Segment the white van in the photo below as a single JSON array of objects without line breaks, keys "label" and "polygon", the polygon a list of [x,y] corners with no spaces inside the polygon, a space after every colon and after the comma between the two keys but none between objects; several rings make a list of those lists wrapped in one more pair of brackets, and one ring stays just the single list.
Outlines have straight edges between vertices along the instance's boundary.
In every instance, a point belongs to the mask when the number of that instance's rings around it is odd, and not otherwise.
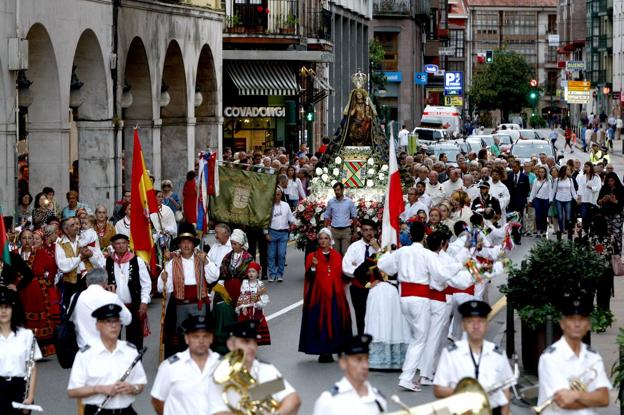
[{"label": "white van", "polygon": [[456,107],[438,106],[433,106],[429,105],[424,108],[420,126],[428,128],[440,128],[447,131],[456,138],[459,137],[461,125],[460,111]]}]

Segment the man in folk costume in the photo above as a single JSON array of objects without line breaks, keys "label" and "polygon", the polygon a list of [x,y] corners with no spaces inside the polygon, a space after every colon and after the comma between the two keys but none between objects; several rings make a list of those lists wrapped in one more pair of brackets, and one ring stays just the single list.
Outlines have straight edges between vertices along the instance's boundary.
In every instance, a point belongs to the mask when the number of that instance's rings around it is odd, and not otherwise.
[{"label": "man in folk costume", "polygon": [[123,234],[118,234],[110,238],[114,251],[106,260],[106,267],[109,287],[114,287],[114,291],[132,314],[132,323],[126,327],[126,340],[136,346],[139,350],[143,348],[144,327],[147,317],[147,308],[150,301],[151,281],[149,272],[144,261],[129,250],[129,238]]},{"label": "man in folk costume", "polygon": [[209,315],[209,284],[217,280],[209,276],[209,262],[204,252],[196,252],[195,248],[200,242],[196,235],[195,228],[190,224],[183,224],[179,230],[178,236],[174,241],[179,247],[179,251],[173,253],[172,258],[166,265],[158,281],[157,288],[159,293],[165,291],[169,297],[166,312],[163,330],[165,330],[165,358],[185,349],[185,344],[181,334],[181,324],[191,314]]},{"label": "man in folk costume", "polygon": [[79,248],[78,243],[78,236],[80,229],[80,223],[78,219],[72,217],[63,221],[61,225],[64,234],[56,244],[55,253],[55,257],[58,268],[63,274],[63,302],[67,308],[71,297],[74,293],[81,291],[86,288],[86,284],[84,280],[84,275],[89,271],[98,267],[104,267],[105,260],[101,252],[96,250],[92,250],[87,247]]}]

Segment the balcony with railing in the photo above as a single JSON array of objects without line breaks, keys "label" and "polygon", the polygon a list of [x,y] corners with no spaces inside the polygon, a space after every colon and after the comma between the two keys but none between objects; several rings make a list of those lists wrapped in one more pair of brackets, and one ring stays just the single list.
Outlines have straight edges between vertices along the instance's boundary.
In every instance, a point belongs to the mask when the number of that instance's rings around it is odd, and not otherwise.
[{"label": "balcony with railing", "polygon": [[430,0],[373,0],[373,16],[398,17],[415,17],[428,16],[431,8]]},{"label": "balcony with railing", "polygon": [[249,1],[241,0],[226,0],[230,3],[227,8],[226,25],[226,32],[234,34],[276,35],[297,36],[301,34],[299,16],[298,4],[297,0],[253,0]]}]

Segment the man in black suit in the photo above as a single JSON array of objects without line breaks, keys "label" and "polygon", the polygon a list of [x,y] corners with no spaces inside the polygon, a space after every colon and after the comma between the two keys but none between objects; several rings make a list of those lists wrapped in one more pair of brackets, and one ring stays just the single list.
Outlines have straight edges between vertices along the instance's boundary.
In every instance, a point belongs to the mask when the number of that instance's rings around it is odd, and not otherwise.
[{"label": "man in black suit", "polygon": [[[507,210],[509,212],[518,212],[521,224],[523,220],[523,213],[526,207],[527,201],[530,191],[530,185],[528,176],[520,170],[520,160],[512,160],[511,165],[512,171],[508,173],[506,184],[510,194],[510,201]],[[521,238],[521,233],[516,227],[512,231],[512,237],[515,243],[519,245]]]}]

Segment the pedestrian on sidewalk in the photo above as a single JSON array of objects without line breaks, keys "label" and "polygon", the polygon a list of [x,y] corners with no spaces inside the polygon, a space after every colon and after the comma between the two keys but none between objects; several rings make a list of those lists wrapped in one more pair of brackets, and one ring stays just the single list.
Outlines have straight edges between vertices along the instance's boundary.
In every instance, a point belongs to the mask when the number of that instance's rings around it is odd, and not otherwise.
[{"label": "pedestrian on sidewalk", "polygon": [[616,120],[616,134],[615,138],[616,140],[620,140],[621,133],[624,126],[624,123],[620,115],[619,117],[619,114]]},{"label": "pedestrian on sidewalk", "polygon": [[551,128],[551,131],[549,135],[549,139],[555,151],[559,150],[558,149],[556,146],[556,142],[558,138],[558,134],[556,130],[554,124]]},{"label": "pedestrian on sidewalk", "polygon": [[614,255],[620,255],[622,250],[622,227],[624,223],[624,218],[623,214],[624,206],[624,187],[621,182],[616,173],[612,172],[606,174],[604,184],[599,193],[597,203],[600,208],[601,213],[605,216],[609,229],[610,234],[613,236],[614,250]]},{"label": "pedestrian on sidewalk", "polygon": [[565,134],[564,137],[565,139],[564,152],[567,147],[571,148],[570,149],[570,153],[574,153],[574,149],[571,144],[572,136],[572,132],[570,128],[569,127],[565,130]]},{"label": "pedestrian on sidewalk", "polygon": [[538,237],[545,237],[547,232],[549,207],[550,190],[551,184],[548,178],[546,168],[540,165],[537,169],[537,178],[533,184],[529,198],[529,207],[533,207],[535,211],[535,222]]},{"label": "pedestrian on sidewalk", "polygon": [[590,162],[585,162],[582,174],[577,175],[578,191],[578,196],[577,201],[579,205],[579,212],[582,220],[583,230],[584,232],[588,232],[591,223],[594,210],[598,208],[597,204],[596,204],[599,192],[602,184],[599,176],[595,172],[593,164]]},{"label": "pedestrian on sidewalk", "polygon": [[557,233],[557,239],[560,240],[564,229],[568,231],[568,239],[572,241],[573,225],[574,221],[573,212],[573,201],[576,200],[577,196],[573,181],[568,175],[568,166],[562,166],[559,170],[557,179],[553,183],[551,190],[550,200],[555,203],[557,211],[559,230]]}]

